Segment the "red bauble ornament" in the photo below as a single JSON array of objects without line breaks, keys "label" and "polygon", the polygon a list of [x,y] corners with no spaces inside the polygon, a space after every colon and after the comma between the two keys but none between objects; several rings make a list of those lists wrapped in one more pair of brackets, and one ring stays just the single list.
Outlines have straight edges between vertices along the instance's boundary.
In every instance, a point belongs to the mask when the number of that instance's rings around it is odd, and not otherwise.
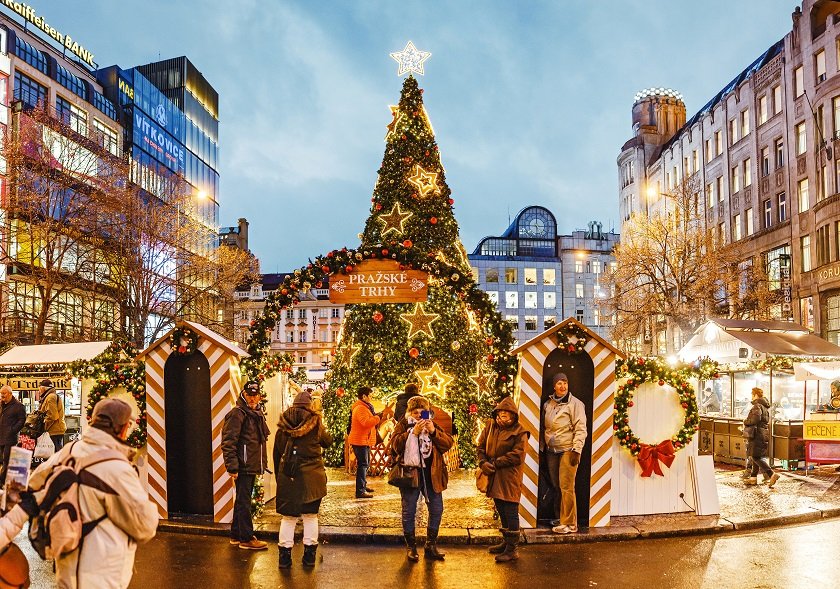
[{"label": "red bauble ornament", "polygon": [[493,362],[495,358],[493,354],[492,353],[487,355],[487,362],[490,363],[492,363]]},{"label": "red bauble ornament", "polygon": [[476,404],[470,404],[469,408],[469,412],[471,415],[475,415],[478,411],[478,408]]},{"label": "red bauble ornament", "polygon": [[381,312],[377,311],[375,312],[374,312],[372,317],[374,321],[378,324],[379,323],[384,319],[384,315]]},{"label": "red bauble ornament", "polygon": [[336,389],[336,395],[339,397],[343,397],[345,393],[345,391],[343,387],[340,387]]},{"label": "red bauble ornament", "polygon": [[334,257],[334,252],[332,251],[330,252],[328,252],[327,257],[331,257],[330,258]]},{"label": "red bauble ornament", "polygon": [[389,250],[387,249],[382,249],[382,254],[383,256],[387,256],[389,254]]},{"label": "red bauble ornament", "polygon": [[485,341],[488,346],[493,344],[494,343],[494,339],[492,337],[488,337]]},{"label": "red bauble ornament", "polygon": [[345,272],[349,272],[348,273],[353,271],[354,267],[353,265],[347,265],[345,268]]},{"label": "red bauble ornament", "polygon": [[500,378],[503,382],[507,380],[507,376],[506,375],[502,375]]},{"label": "red bauble ornament", "polygon": [[429,220],[430,224],[435,225],[436,225],[438,221],[437,217],[431,217]]},{"label": "red bauble ornament", "polygon": [[634,402],[633,401],[629,401],[628,403],[628,407],[632,407],[634,406]]},{"label": "red bauble ornament", "polygon": [[187,349],[187,347],[185,346],[179,346],[178,348],[178,352],[182,354],[186,353]]},{"label": "red bauble ornament", "polygon": [[324,264],[321,268],[321,270],[325,273],[329,273],[330,271],[330,270],[329,266],[325,265]]},{"label": "red bauble ornament", "polygon": [[659,387],[660,386],[663,386],[665,384],[663,379],[662,381],[661,378],[658,382]]},{"label": "red bauble ornament", "polygon": [[251,320],[249,323],[249,326],[253,327],[254,326],[256,322],[255,320]]},{"label": "red bauble ornament", "polygon": [[419,355],[419,350],[416,348],[412,347],[408,352],[410,356],[411,357],[416,359]]},{"label": "red bauble ornament", "polygon": [[281,290],[281,294],[285,295],[288,294],[288,289],[284,288],[282,289]]},{"label": "red bauble ornament", "polygon": [[380,210],[382,209],[382,205],[378,203],[375,206],[375,210],[379,211]]},{"label": "red bauble ornament", "polygon": [[575,352],[575,346],[573,345],[569,345],[567,349],[568,351],[568,352],[572,353]]},{"label": "red bauble ornament", "polygon": [[411,240],[406,240],[403,242],[403,246],[406,248],[411,248],[413,244]]},{"label": "red bauble ornament", "polygon": [[448,202],[449,202],[450,206],[454,205],[455,200],[450,198]]}]

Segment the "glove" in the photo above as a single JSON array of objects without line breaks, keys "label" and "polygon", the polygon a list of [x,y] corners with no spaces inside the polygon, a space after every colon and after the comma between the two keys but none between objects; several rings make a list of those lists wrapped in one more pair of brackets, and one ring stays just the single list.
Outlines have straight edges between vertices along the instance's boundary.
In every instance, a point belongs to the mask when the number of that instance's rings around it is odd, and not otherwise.
[{"label": "glove", "polygon": [[569,452],[569,461],[571,465],[571,466],[575,467],[579,465],[580,461],[580,453],[573,450]]},{"label": "glove", "polygon": [[39,507],[34,495],[34,494],[28,491],[21,491],[19,504],[21,507],[30,517],[34,517],[39,511]]},{"label": "glove", "polygon": [[488,476],[496,472],[496,468],[492,463],[485,461],[480,464],[480,468],[483,473]]}]

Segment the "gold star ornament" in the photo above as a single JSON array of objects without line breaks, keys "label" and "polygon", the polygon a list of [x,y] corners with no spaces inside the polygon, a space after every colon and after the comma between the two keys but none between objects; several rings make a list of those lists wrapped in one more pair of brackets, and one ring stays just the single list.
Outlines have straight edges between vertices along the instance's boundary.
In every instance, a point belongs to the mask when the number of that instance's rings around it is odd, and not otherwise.
[{"label": "gold star ornament", "polygon": [[356,355],[361,350],[361,346],[355,344],[351,341],[338,352],[338,364],[350,368],[353,360]]},{"label": "gold star ornament", "polygon": [[380,214],[378,217],[378,221],[384,224],[381,234],[382,237],[386,236],[389,232],[393,231],[399,235],[403,234],[404,230],[404,223],[414,214],[410,212],[402,212],[399,201],[397,202],[387,214]]},{"label": "gold star ornament", "polygon": [[439,318],[439,315],[434,313],[425,313],[425,311],[423,303],[415,303],[414,313],[404,313],[400,314],[400,318],[409,324],[409,330],[408,339],[410,340],[418,334],[423,334],[434,340],[434,333],[432,329],[431,324]]},{"label": "gold star ornament", "polygon": [[490,393],[491,391],[492,371],[486,371],[483,363],[479,361],[477,364],[477,369],[475,374],[469,376],[469,378],[475,382],[480,393]]},{"label": "gold star ornament", "polygon": [[400,111],[398,106],[390,105],[389,106],[393,118],[391,123],[387,127],[388,131],[385,136],[386,141],[391,141],[397,136],[398,128],[404,117],[403,113]]},{"label": "gold star ornament", "polygon": [[415,371],[415,375],[421,380],[421,394],[433,393],[438,395],[442,398],[446,396],[446,388],[453,382],[454,377],[443,372],[438,362],[435,362],[428,370],[419,370]]},{"label": "gold star ornament", "polygon": [[433,172],[428,172],[418,165],[415,165],[412,170],[412,175],[408,178],[408,182],[415,186],[420,194],[420,196],[424,198],[430,194],[437,195],[441,191],[437,183],[438,175]]},{"label": "gold star ornament", "polygon": [[402,76],[406,73],[416,73],[420,75],[424,75],[424,68],[423,63],[431,57],[431,53],[426,51],[420,51],[414,46],[413,42],[409,40],[404,50],[397,52],[390,53],[391,57],[399,63],[397,76]]}]

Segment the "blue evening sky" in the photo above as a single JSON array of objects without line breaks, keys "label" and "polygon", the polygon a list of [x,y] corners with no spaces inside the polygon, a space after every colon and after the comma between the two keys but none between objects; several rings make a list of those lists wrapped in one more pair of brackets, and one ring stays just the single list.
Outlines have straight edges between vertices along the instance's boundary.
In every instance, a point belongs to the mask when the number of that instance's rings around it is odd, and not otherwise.
[{"label": "blue evening sky", "polygon": [[742,69],[789,31],[796,0],[550,0],[296,1],[261,0],[32,0],[27,2],[52,25],[90,49],[101,67],[116,63],[125,67],[186,54],[220,93],[221,225],[229,226],[242,216],[250,221],[250,247],[261,260],[263,272],[288,271],[306,264],[307,259],[341,246],[355,246],[369,212],[370,198],[384,150],[385,126],[391,121],[388,105],[397,103],[402,83],[389,53],[402,50],[408,40],[432,54],[420,83],[452,191],[463,244],[471,252],[483,236],[500,234],[519,210],[529,205],[546,205],[557,217],[561,234],[585,227],[589,220],[602,220],[605,228],[618,227],[616,156],[631,133],[631,108],[635,92],[651,86],[672,87],[684,95],[689,117]]}]

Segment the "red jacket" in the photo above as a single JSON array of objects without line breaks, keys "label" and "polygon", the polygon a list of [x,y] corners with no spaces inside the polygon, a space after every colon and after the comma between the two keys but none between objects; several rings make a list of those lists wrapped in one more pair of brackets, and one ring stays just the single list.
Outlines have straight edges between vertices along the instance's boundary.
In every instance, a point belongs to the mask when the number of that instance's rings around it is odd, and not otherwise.
[{"label": "red jacket", "polygon": [[366,403],[362,400],[358,400],[351,406],[352,417],[351,430],[348,436],[348,440],[349,444],[359,446],[368,446],[372,447],[376,445],[376,433],[375,428],[380,422],[380,418],[374,415]]}]

